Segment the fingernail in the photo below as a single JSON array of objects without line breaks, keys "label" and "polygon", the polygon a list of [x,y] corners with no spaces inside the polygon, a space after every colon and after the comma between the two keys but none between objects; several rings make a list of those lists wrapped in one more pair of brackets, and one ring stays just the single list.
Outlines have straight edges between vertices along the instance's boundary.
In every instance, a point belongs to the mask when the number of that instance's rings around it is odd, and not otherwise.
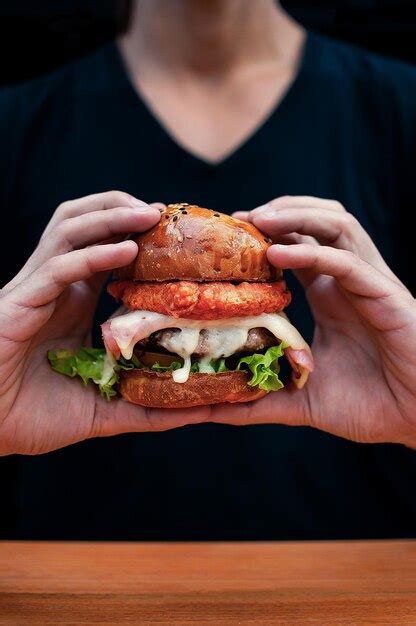
[{"label": "fingernail", "polygon": [[249,215],[249,211],[236,211],[232,213],[231,216],[237,219],[244,219],[248,217]]},{"label": "fingernail", "polygon": [[156,202],[158,201],[150,203],[150,206],[153,206],[159,209],[165,210],[167,205],[162,202]]},{"label": "fingernail", "polygon": [[142,204],[136,203],[138,204],[134,204],[133,208],[142,213],[160,213],[159,209],[156,208],[149,205],[145,203],[140,203]]}]

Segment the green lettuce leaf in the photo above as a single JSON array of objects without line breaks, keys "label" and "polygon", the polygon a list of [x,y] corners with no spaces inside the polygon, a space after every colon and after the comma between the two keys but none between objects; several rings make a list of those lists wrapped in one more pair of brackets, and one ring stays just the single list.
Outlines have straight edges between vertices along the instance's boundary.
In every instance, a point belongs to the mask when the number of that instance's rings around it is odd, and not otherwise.
[{"label": "green lettuce leaf", "polygon": [[117,365],[120,369],[125,370],[137,369],[141,369],[143,366],[137,356],[133,354],[131,359],[127,360],[122,357],[117,361]]},{"label": "green lettuce leaf", "polygon": [[151,369],[160,373],[173,371],[181,368],[182,364],[178,361],[174,361],[168,366],[161,366],[159,363],[155,362],[151,367]]},{"label": "green lettuce leaf", "polygon": [[[116,394],[115,386],[118,382],[120,370],[140,369],[144,366],[135,355],[129,360],[122,358],[118,361],[110,378],[105,384],[101,384],[104,368],[106,352],[104,348],[82,348],[74,352],[66,349],[51,350],[46,354],[53,370],[70,377],[79,376],[85,384],[92,382],[98,385],[101,394],[108,400]],[[252,377],[248,383],[251,386],[256,386],[267,391],[275,391],[282,388],[283,384],[278,377],[279,369],[278,359],[283,355],[283,351],[286,346],[283,341],[280,345],[268,349],[265,354],[255,354],[241,358],[237,365],[236,370],[247,369],[252,373]],[[151,369],[158,372],[167,372],[177,370],[183,366],[179,361],[174,361],[168,366],[162,366],[158,363],[154,363]],[[210,360],[210,365],[216,373],[229,371],[224,358]],[[192,373],[199,373],[199,365],[196,361],[191,368]]]},{"label": "green lettuce leaf", "polygon": [[48,352],[48,359],[53,369],[58,372],[66,375],[72,377],[79,375],[86,384],[90,380],[98,380],[102,374],[104,363],[105,350],[90,348],[82,348],[75,352],[63,349]]},{"label": "green lettuce leaf", "polygon": [[224,372],[229,370],[225,363],[225,358],[220,358],[218,359],[212,359],[209,364],[213,369],[214,369],[215,373],[219,373]]},{"label": "green lettuce leaf", "polygon": [[85,385],[91,381],[98,385],[101,394],[108,400],[116,394],[114,387],[119,380],[119,370],[128,370],[142,367],[139,361],[135,355],[128,361],[122,358],[117,362],[112,375],[108,382],[104,384],[100,382],[102,378],[106,352],[104,348],[82,348],[74,352],[64,349],[52,350],[48,351],[47,356],[52,369],[62,374],[72,377],[79,376],[83,381]]},{"label": "green lettuce leaf", "polygon": [[[163,373],[164,372],[170,372],[181,368],[183,365],[181,362],[175,361],[168,366],[161,366],[158,362],[154,363],[151,367],[152,370]],[[196,361],[191,366],[190,373],[199,373],[199,365]]]},{"label": "green lettuce leaf", "polygon": [[240,359],[237,366],[237,370],[247,367],[253,373],[251,380],[247,383],[251,386],[256,386],[266,391],[276,391],[280,389],[284,386],[278,376],[279,368],[278,360],[283,354],[283,349],[288,346],[282,342],[279,346],[275,346],[268,349],[265,354],[254,354]]}]

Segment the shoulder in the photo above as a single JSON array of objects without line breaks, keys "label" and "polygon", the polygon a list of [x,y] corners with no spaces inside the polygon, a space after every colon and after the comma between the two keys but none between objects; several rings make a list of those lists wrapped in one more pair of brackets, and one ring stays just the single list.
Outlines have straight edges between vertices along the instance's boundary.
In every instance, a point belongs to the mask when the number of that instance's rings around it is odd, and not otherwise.
[{"label": "shoulder", "polygon": [[315,40],[320,49],[321,57],[324,57],[327,72],[343,69],[347,74],[347,78],[352,78],[358,81],[370,78],[375,81],[387,81],[393,86],[400,88],[409,84],[416,84],[416,66],[401,60],[375,53],[357,46],[324,36],[312,33],[311,37]]},{"label": "shoulder", "polygon": [[311,37],[315,44],[315,77],[319,79],[328,97],[336,99],[337,105],[342,105],[345,116],[350,115],[356,119],[360,125],[365,124],[367,130],[373,129],[379,141],[386,140],[391,144],[400,145],[404,155],[414,151],[416,143],[416,66],[405,62],[368,51],[356,46],[313,33]]},{"label": "shoulder", "polygon": [[416,94],[416,66],[406,62],[371,52],[356,46],[320,35],[313,34],[312,36],[316,41],[319,52],[319,69],[329,79],[343,88],[347,97],[347,89],[352,88],[368,94],[371,99],[372,94],[378,96],[382,94],[387,99],[379,102],[380,107],[395,103],[416,110],[414,105]]},{"label": "shoulder", "polygon": [[15,183],[18,170],[30,152],[34,140],[44,143],[54,132],[59,133],[59,129],[73,118],[77,106],[82,112],[86,99],[92,95],[100,101],[100,90],[109,88],[111,81],[108,77],[109,69],[108,60],[112,60],[111,51],[111,42],[85,57],[63,66],[53,72],[22,83],[0,88],[0,205],[1,207]]},{"label": "shoulder", "polygon": [[62,98],[66,100],[73,96],[98,90],[105,84],[106,63],[102,63],[108,54],[108,50],[111,44],[106,44],[97,50],[82,58],[61,67],[57,70],[20,84],[11,85],[0,88],[0,133],[11,124],[15,127],[29,123],[31,119],[35,118],[43,107]]}]

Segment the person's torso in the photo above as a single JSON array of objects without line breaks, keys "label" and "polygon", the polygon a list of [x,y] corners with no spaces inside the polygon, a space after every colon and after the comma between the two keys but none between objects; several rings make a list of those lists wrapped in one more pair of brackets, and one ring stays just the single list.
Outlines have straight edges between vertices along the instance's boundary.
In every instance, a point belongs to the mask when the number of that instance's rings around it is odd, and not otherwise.
[{"label": "person's torso", "polygon": [[[377,60],[310,34],[299,75],[285,97],[261,128],[230,156],[215,166],[200,160],[179,147],[153,117],[132,88],[113,43],[54,78],[34,101],[35,113],[21,131],[11,153],[9,178],[3,190],[5,226],[19,242],[19,250],[3,261],[12,271],[30,253],[56,206],[64,200],[114,188],[124,190],[145,201],[190,202],[225,212],[250,209],[280,195],[309,195],[340,200],[363,224],[393,267],[399,270],[398,232],[402,223],[397,194],[400,181],[400,151],[388,107],[379,105],[384,90],[371,80],[377,70]],[[415,535],[416,507],[413,494],[416,465],[414,453],[398,446],[367,446],[354,444],[311,429],[276,426],[231,427],[208,424],[155,434],[137,434],[86,442],[37,458],[22,458],[15,462],[15,518],[9,525],[11,536],[39,538],[191,539],[306,538],[406,536]],[[302,289],[288,276],[294,299],[288,315],[310,341],[312,337],[312,322]],[[102,296],[96,320],[102,322],[114,307],[109,298]],[[95,342],[100,341],[96,323]]]}]

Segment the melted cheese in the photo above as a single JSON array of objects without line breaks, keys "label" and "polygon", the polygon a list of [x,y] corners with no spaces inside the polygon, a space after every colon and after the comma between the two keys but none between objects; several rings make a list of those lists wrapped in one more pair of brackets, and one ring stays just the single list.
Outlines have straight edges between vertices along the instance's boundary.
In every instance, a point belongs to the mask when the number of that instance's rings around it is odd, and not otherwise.
[{"label": "melted cheese", "polygon": [[[245,328],[231,327],[227,328],[218,328],[204,329],[204,346],[207,356],[200,360],[200,373],[214,373],[213,368],[208,364],[213,359],[223,357],[227,357],[235,353],[243,347],[247,340],[249,329]],[[196,351],[199,341],[201,329],[197,328],[194,329],[186,328],[168,338],[162,338],[160,341],[161,345],[169,351],[180,355],[184,360],[184,366],[180,369],[173,371],[172,375],[175,382],[185,382],[188,378],[191,365],[190,356]]]},{"label": "melted cheese", "polygon": [[164,344],[168,350],[181,356],[184,360],[184,366],[172,373],[175,382],[183,383],[188,380],[191,364],[191,356],[195,351],[198,344],[200,331],[205,329],[208,355],[200,361],[201,372],[212,373],[212,369],[209,365],[210,359],[230,356],[243,347],[247,339],[248,331],[253,328],[262,327],[268,329],[279,341],[285,341],[287,345],[296,350],[310,350],[303,338],[283,313],[269,314],[247,317],[239,317],[217,320],[193,320],[181,318],[177,318],[148,311],[134,311],[111,318],[110,322],[112,335],[124,358],[128,359],[132,357],[134,346],[138,341],[147,337],[154,332],[169,328],[179,328],[182,332],[173,334]]},{"label": "melted cheese", "polygon": [[248,333],[250,329],[246,327],[234,326],[229,326],[231,327],[211,328],[206,330],[204,340],[205,350],[210,357],[210,359],[215,359],[223,357],[228,357],[242,349],[247,341]]}]

